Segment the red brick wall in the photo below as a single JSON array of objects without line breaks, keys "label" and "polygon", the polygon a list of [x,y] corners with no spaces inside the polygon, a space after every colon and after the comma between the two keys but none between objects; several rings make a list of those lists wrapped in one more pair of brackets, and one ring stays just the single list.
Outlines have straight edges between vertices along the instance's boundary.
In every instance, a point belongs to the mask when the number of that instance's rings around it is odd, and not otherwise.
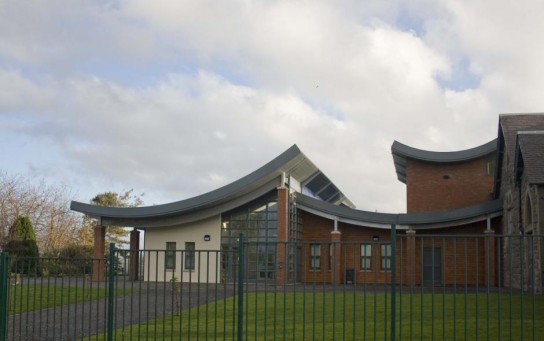
[{"label": "red brick wall", "polygon": [[[497,251],[495,248],[495,238],[492,234],[488,239],[484,232],[486,228],[486,222],[478,222],[472,224],[456,227],[442,229],[419,231],[416,234],[416,283],[421,283],[421,262],[422,243],[424,248],[431,247],[440,248],[442,253],[442,270],[444,283],[449,286],[454,285],[464,285],[465,280],[469,286],[479,285],[482,286],[486,284],[488,274],[490,286],[494,286],[496,282],[495,274],[497,261],[496,257]],[[497,230],[500,226],[500,219],[497,218],[492,221],[492,228]],[[427,237],[424,235],[441,235],[459,235],[459,237]],[[465,235],[474,235],[476,234],[480,235],[477,237],[470,237]]]},{"label": "red brick wall", "polygon": [[467,162],[443,165],[434,163],[429,163],[407,159],[407,177],[406,181],[407,195],[407,212],[412,213],[438,211],[453,209],[474,205],[491,199],[494,177],[486,175],[486,167],[488,159],[484,157],[479,159]]},{"label": "red brick wall", "polygon": [[[390,283],[391,272],[381,270],[381,243],[390,241],[390,230],[359,226],[342,223],[338,225],[341,243],[336,245],[342,249],[333,258],[333,264],[329,265],[329,245],[332,241],[331,234],[334,224],[332,220],[320,217],[300,210],[302,220],[303,232],[302,256],[303,260],[303,282],[331,283],[334,277],[336,283],[344,283],[345,269],[354,269],[356,284]],[[496,284],[495,277],[496,256],[494,239],[485,237],[486,221],[456,227],[416,231],[415,238],[414,262],[413,267],[409,266],[409,244],[404,231],[398,231],[396,263],[397,267],[397,283],[409,284],[409,274],[413,273],[414,285],[420,285],[422,281],[422,256],[423,248],[440,248],[442,257],[440,261],[442,274],[441,283],[450,286],[454,285],[463,286],[466,281],[467,286],[485,285],[487,278],[487,266],[489,266],[489,282],[492,286]],[[360,243],[372,243],[372,270],[361,270],[360,257]],[[310,270],[310,244],[321,243],[321,270]],[[500,218],[492,220],[492,228],[496,229],[500,224]],[[338,266],[342,269],[333,276],[333,268]],[[373,243],[373,236],[379,237],[379,243]],[[475,235],[480,237],[462,237],[467,234]]]}]

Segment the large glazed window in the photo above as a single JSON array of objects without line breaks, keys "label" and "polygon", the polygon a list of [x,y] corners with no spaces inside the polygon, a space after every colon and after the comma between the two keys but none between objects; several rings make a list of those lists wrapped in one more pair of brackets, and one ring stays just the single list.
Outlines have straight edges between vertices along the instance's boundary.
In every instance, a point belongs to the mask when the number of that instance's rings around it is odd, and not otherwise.
[{"label": "large glazed window", "polygon": [[277,233],[277,201],[275,196],[271,195],[238,209],[223,214],[222,218],[221,239],[222,259],[222,276],[225,281],[232,281],[235,277],[237,273],[237,255],[239,234],[243,233],[246,241],[248,242],[246,249],[246,258],[247,280],[271,280],[275,278],[276,251]]}]

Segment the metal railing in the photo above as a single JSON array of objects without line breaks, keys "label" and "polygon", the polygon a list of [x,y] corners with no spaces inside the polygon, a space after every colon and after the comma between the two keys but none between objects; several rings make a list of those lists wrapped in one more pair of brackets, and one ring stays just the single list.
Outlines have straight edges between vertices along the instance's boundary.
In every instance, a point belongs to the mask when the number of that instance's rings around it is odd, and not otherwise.
[{"label": "metal railing", "polygon": [[[239,238],[237,246],[224,250],[119,250],[112,245],[106,259],[14,258],[3,252],[0,256],[0,340],[141,340],[433,340],[544,340],[544,307],[542,263],[544,237],[540,236],[464,235],[423,235],[397,234],[394,230],[388,240],[335,241],[259,242]],[[91,275],[93,262],[105,262],[105,282],[94,282]],[[137,268],[139,273],[133,281],[131,266]]]}]

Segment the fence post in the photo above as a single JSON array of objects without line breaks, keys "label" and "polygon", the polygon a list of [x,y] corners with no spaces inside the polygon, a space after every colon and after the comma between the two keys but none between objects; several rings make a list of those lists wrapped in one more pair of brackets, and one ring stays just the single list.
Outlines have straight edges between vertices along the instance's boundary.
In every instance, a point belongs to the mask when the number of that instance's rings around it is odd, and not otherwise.
[{"label": "fence post", "polygon": [[8,312],[8,298],[9,276],[9,267],[8,252],[1,252],[0,255],[0,340],[6,340],[7,336]]},{"label": "fence post", "polygon": [[113,324],[114,316],[114,297],[115,269],[115,251],[116,253],[115,243],[110,243],[109,256],[108,277],[108,281],[107,296],[108,294],[107,303],[107,341],[113,341],[113,331],[114,322]]},{"label": "fence post", "polygon": [[243,285],[245,269],[244,268],[244,260],[245,256],[244,251],[244,234],[240,232],[238,242],[238,248],[239,252],[238,257],[238,303],[237,310],[238,308],[237,341],[243,341]]},{"label": "fence post", "polygon": [[396,332],[395,328],[396,326],[396,255],[396,225],[392,223],[391,228],[391,340],[394,341]]}]

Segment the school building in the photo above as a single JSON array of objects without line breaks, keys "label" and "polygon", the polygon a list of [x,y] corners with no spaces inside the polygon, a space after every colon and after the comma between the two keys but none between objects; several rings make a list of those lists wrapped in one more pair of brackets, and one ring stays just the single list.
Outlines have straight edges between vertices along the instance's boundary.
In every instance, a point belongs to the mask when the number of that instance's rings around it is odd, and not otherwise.
[{"label": "school building", "polygon": [[[395,256],[397,281],[402,284],[417,285],[454,285],[460,282],[475,286],[481,285],[522,287],[531,278],[541,291],[543,278],[540,264],[544,251],[538,238],[528,245],[525,238],[516,239],[508,236],[541,235],[544,212],[544,114],[510,114],[499,116],[497,139],[473,148],[451,152],[440,152],[417,149],[395,141],[391,148],[393,167],[399,181],[406,185],[407,213],[379,213],[357,209],[338,187],[295,144],[260,168],[240,179],[223,187],[195,197],[163,205],[123,208],[98,206],[72,201],[71,209],[96,218],[99,224],[95,227],[95,256],[103,258],[106,227],[112,225],[132,227],[130,249],[168,250],[146,260],[144,279],[157,280],[173,275],[184,281],[198,281],[205,271],[207,280],[212,282],[233,281],[237,267],[236,252],[240,232],[247,240],[248,280],[277,284],[310,282],[335,283],[388,283],[391,279],[391,262]],[[524,258],[531,258],[531,266],[524,269],[508,266],[507,260]],[[222,250],[221,257],[203,257],[197,250]],[[131,277],[138,278],[138,257],[131,257]],[[139,230],[145,230],[145,245],[139,245]],[[394,226],[397,238],[395,245],[391,245],[391,233]],[[103,279],[98,267],[93,274],[96,280]]]}]

